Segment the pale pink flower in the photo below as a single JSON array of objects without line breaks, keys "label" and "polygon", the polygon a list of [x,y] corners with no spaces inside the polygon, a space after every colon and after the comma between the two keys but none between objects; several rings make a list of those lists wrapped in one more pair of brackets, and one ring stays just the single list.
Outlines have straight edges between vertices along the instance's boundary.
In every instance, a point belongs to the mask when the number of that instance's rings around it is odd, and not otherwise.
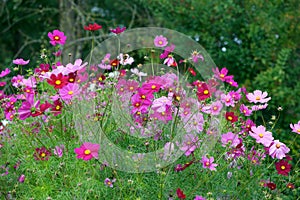
[{"label": "pale pink flower", "polygon": [[170,66],[174,67],[178,66],[177,65],[176,61],[172,55],[170,55],[165,59],[163,64],[165,64],[170,67]]},{"label": "pale pink flower", "polygon": [[272,143],[274,139],[271,132],[265,130],[267,129],[263,126],[261,125],[257,127],[253,126],[251,127],[251,131],[249,132],[250,136],[257,140],[255,141],[262,144],[266,147],[269,147],[271,143]]},{"label": "pale pink flower", "polygon": [[254,103],[267,103],[271,98],[272,97],[265,98],[269,95],[268,94],[267,92],[263,92],[259,90],[256,90],[252,93],[248,93],[246,96],[249,101],[249,102]]},{"label": "pale pink flower", "polygon": [[291,150],[283,143],[282,143],[278,140],[274,140],[274,141],[271,145],[269,149],[269,154],[274,160],[275,156],[277,159],[281,159],[286,156],[286,154]]},{"label": "pale pink flower", "polygon": [[154,40],[154,45],[157,47],[165,47],[168,43],[167,38],[161,35],[160,36],[156,36]]},{"label": "pale pink flower", "polygon": [[240,142],[240,141],[237,134],[233,134],[232,132],[228,132],[228,133],[222,135],[221,139],[222,145],[224,148],[227,144],[231,144],[228,146],[232,147],[236,147]]},{"label": "pale pink flower", "polygon": [[29,60],[26,61],[21,58],[16,58],[18,59],[13,60],[13,63],[17,65],[26,65],[31,61]]},{"label": "pale pink flower", "polygon": [[234,102],[235,104],[234,100],[230,94],[225,95],[227,94],[222,94],[221,96],[221,100],[223,104],[224,102],[225,106],[229,106],[234,107],[235,106]]},{"label": "pale pink flower", "polygon": [[292,133],[293,132],[300,134],[300,122],[299,120],[297,124],[290,124],[290,128],[292,129]]},{"label": "pale pink flower", "polygon": [[265,104],[253,105],[251,108],[252,111],[256,111],[266,109],[268,105],[266,102]]}]

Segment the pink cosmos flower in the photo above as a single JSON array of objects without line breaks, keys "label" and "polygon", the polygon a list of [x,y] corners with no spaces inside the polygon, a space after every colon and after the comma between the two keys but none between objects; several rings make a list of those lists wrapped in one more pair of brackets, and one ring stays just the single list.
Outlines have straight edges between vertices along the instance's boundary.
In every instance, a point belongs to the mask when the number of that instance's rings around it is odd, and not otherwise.
[{"label": "pink cosmos flower", "polygon": [[52,44],[54,46],[58,44],[63,45],[65,44],[67,38],[64,34],[64,33],[58,30],[54,30],[51,34],[51,32],[48,32],[48,36],[50,40],[50,44]]},{"label": "pink cosmos flower", "polygon": [[24,120],[29,117],[39,108],[40,102],[39,100],[35,101],[34,100],[34,95],[30,94],[27,94],[26,97],[26,101],[24,101],[18,111],[19,115],[19,118],[22,120]]},{"label": "pink cosmos flower", "polygon": [[18,59],[13,60],[13,63],[17,65],[26,65],[31,61],[29,60],[26,61],[21,58],[16,58]]},{"label": "pink cosmos flower", "polygon": [[18,178],[18,182],[23,183],[25,180],[25,175],[23,174],[19,176],[21,177]]},{"label": "pink cosmos flower", "polygon": [[168,106],[169,108],[172,104],[172,99],[169,98],[165,96],[162,96],[162,97],[155,99],[152,104],[152,109],[156,111],[162,113],[160,112],[165,112]]},{"label": "pink cosmos flower", "polygon": [[163,64],[165,64],[170,67],[170,66],[174,67],[178,66],[177,65],[176,61],[172,55],[170,55],[165,59]]},{"label": "pink cosmos flower", "polygon": [[234,80],[234,76],[232,75],[225,77],[225,82],[229,83],[230,85],[234,87],[238,87],[238,83],[235,81]]},{"label": "pink cosmos flower", "polygon": [[238,101],[242,98],[241,93],[241,89],[240,89],[236,91],[230,91],[228,94],[236,101]]},{"label": "pink cosmos flower", "polygon": [[189,132],[195,131],[197,133],[201,133],[199,132],[203,131],[204,121],[203,115],[200,113],[195,113],[197,114],[192,114],[192,116],[187,117],[183,119],[183,120],[185,124],[184,129],[185,127],[186,132],[191,133]]},{"label": "pink cosmos flower", "polygon": [[193,51],[191,56],[191,60],[195,63],[198,63],[198,61],[200,58],[203,63],[204,59],[203,55],[196,51]]},{"label": "pink cosmos flower", "polygon": [[154,40],[154,45],[157,47],[165,47],[168,43],[167,38],[161,35],[160,36],[156,36]]},{"label": "pink cosmos flower", "polygon": [[261,125],[257,127],[253,126],[251,127],[251,131],[249,132],[250,136],[257,140],[255,141],[262,144],[266,147],[269,147],[271,143],[272,143],[274,139],[271,132],[265,130],[267,129],[263,126]]},{"label": "pink cosmos flower", "polygon": [[234,100],[230,94],[225,95],[227,94],[222,94],[221,96],[221,100],[223,104],[224,102],[225,106],[229,106],[234,107],[235,106],[234,102],[235,104]]},{"label": "pink cosmos flower", "polygon": [[272,98],[270,97],[266,98],[268,94],[267,92],[263,92],[259,90],[256,90],[252,93],[248,93],[246,96],[249,101],[249,102],[254,103],[266,103]]},{"label": "pink cosmos flower", "polygon": [[227,144],[231,144],[228,146],[232,147],[236,147],[240,142],[239,137],[238,139],[238,135],[231,133],[233,132],[229,132],[227,133],[222,135],[221,139],[222,145],[224,148]]},{"label": "pink cosmos flower", "polygon": [[101,64],[98,65],[99,68],[104,69],[110,70],[112,67],[110,64],[110,57],[111,55],[110,54],[106,54],[102,61],[101,60]]},{"label": "pink cosmos flower", "polygon": [[300,122],[299,120],[297,124],[290,124],[290,128],[292,129],[292,133],[293,132],[300,134]]},{"label": "pink cosmos flower", "polygon": [[168,57],[169,53],[173,52],[175,48],[175,46],[176,45],[172,44],[169,46],[165,47],[164,52],[160,55],[160,59],[163,59]]},{"label": "pink cosmos flower", "polygon": [[176,144],[182,152],[183,151],[184,151],[186,156],[188,156],[193,152],[195,151],[198,145],[198,137],[196,135],[192,134],[188,134],[184,135],[183,141],[180,142],[182,143],[176,142]]},{"label": "pink cosmos flower", "polygon": [[6,70],[1,71],[0,76],[0,78],[4,77],[10,73],[11,72],[9,68],[4,69]]},{"label": "pink cosmos flower", "polygon": [[95,144],[87,142],[86,142],[78,148],[73,149],[75,150],[73,151],[77,154],[77,158],[80,159],[82,159],[86,161],[91,159],[94,158],[98,159],[98,152],[100,148],[100,146],[99,144]]},{"label": "pink cosmos flower", "polygon": [[283,143],[282,143],[278,140],[274,140],[274,141],[271,145],[269,149],[269,154],[274,160],[275,156],[277,159],[281,159],[286,156],[286,154],[291,150]]},{"label": "pink cosmos flower", "polygon": [[113,187],[113,183],[117,180],[115,179],[109,180],[111,179],[107,178],[106,178],[104,182],[105,185],[112,188]]},{"label": "pink cosmos flower", "polygon": [[124,27],[122,28],[118,27],[114,29],[110,29],[111,32],[116,34],[120,34],[126,30],[126,27]]},{"label": "pink cosmos flower", "polygon": [[243,104],[240,106],[240,112],[246,116],[250,116],[252,114],[252,110],[251,110],[246,106]]},{"label": "pink cosmos flower", "polygon": [[266,102],[265,104],[255,105],[254,104],[251,108],[252,111],[256,111],[266,109],[268,105]]},{"label": "pink cosmos flower", "polygon": [[62,99],[65,100],[70,100],[75,96],[79,94],[80,94],[80,88],[78,84],[74,83],[69,83],[69,84],[65,86],[61,89],[60,88],[59,93]]},{"label": "pink cosmos flower", "polygon": [[215,167],[219,165],[217,164],[212,163],[214,162],[214,158],[212,157],[208,158],[205,156],[203,156],[201,162],[203,164],[203,168],[207,168],[211,170],[212,171],[216,171],[216,168]]},{"label": "pink cosmos flower", "polygon": [[55,146],[54,153],[56,155],[59,157],[62,157],[64,149],[65,149],[65,146],[63,145],[59,145],[61,146]]},{"label": "pink cosmos flower", "polygon": [[197,196],[193,199],[196,200],[205,200],[207,199],[201,196],[195,195]]},{"label": "pink cosmos flower", "polygon": [[222,67],[221,72],[218,67],[217,68],[212,70],[214,74],[215,78],[216,78],[224,82],[225,82],[225,78],[227,77],[228,70],[227,68],[223,68]]}]

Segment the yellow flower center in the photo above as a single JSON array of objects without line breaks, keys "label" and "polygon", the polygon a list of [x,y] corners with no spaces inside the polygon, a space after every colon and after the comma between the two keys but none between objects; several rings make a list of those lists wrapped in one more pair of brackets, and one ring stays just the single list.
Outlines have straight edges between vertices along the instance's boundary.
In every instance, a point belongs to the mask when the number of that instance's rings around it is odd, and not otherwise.
[{"label": "yellow flower center", "polygon": [[120,91],[123,92],[124,90],[124,88],[120,88]]},{"label": "yellow flower center", "polygon": [[47,154],[43,153],[42,152],[41,157],[45,157],[46,155]]},{"label": "yellow flower center", "polygon": [[55,83],[56,85],[60,85],[61,83],[61,81],[60,80],[56,80]]},{"label": "yellow flower center", "polygon": [[138,107],[141,105],[138,103],[136,103],[135,106]]},{"label": "yellow flower center", "polygon": [[222,78],[224,78],[225,75],[223,74],[218,75]]},{"label": "yellow flower center", "polygon": [[203,94],[204,93],[206,95],[210,92],[208,90],[204,90]]},{"label": "yellow flower center", "polygon": [[69,81],[72,82],[75,80],[72,78],[70,78]]},{"label": "yellow flower center", "polygon": [[132,86],[128,89],[133,90],[134,88]]},{"label": "yellow flower center", "polygon": [[296,131],[300,133],[300,129],[296,129],[298,130]]},{"label": "yellow flower center", "polygon": [[73,94],[73,91],[69,91],[68,94],[71,95]]},{"label": "yellow flower center", "polygon": [[156,89],[156,86],[154,85],[151,86],[152,89]]},{"label": "yellow flower center", "polygon": [[87,150],[84,151],[84,154],[87,155],[91,154],[91,151],[87,149]]},{"label": "yellow flower center", "polygon": [[256,100],[260,100],[260,97],[258,96],[257,95]]},{"label": "yellow flower center", "polygon": [[176,100],[180,101],[181,97],[180,96],[176,96]]},{"label": "yellow flower center", "polygon": [[30,93],[30,90],[28,89],[25,91],[28,93]]},{"label": "yellow flower center", "polygon": [[257,161],[256,160],[252,160],[252,162],[254,165]]},{"label": "yellow flower center", "polygon": [[280,148],[280,144],[276,144],[276,148]]},{"label": "yellow flower center", "polygon": [[218,108],[217,106],[214,106],[213,109],[214,110],[216,111]]},{"label": "yellow flower center", "polygon": [[160,45],[164,43],[161,41],[158,42]]},{"label": "yellow flower center", "polygon": [[228,116],[228,120],[232,121],[230,120],[234,119],[230,116]]},{"label": "yellow flower center", "polygon": [[142,95],[141,98],[144,99],[147,97],[144,95]]},{"label": "yellow flower center", "polygon": [[263,138],[264,135],[261,133],[259,135],[260,138]]},{"label": "yellow flower center", "polygon": [[205,165],[208,166],[209,166],[209,162],[206,162]]},{"label": "yellow flower center", "polygon": [[165,114],[165,112],[162,112],[161,115],[164,116]]},{"label": "yellow flower center", "polygon": [[142,113],[139,111],[135,114],[140,115]]},{"label": "yellow flower center", "polygon": [[283,171],[286,167],[285,166],[281,166],[281,168]]},{"label": "yellow flower center", "polygon": [[102,77],[98,77],[100,78],[97,80],[102,81],[103,80]]},{"label": "yellow flower center", "polygon": [[58,36],[54,36],[54,40],[58,41],[59,39],[60,41],[60,37]]},{"label": "yellow flower center", "polygon": [[60,108],[60,106],[58,104],[55,108],[57,109],[55,110],[59,110]]}]

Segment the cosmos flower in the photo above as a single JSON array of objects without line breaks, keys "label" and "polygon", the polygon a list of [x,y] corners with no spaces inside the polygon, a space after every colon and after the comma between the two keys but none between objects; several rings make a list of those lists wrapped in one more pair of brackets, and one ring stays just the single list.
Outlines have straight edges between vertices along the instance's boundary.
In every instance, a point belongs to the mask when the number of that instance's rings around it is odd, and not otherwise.
[{"label": "cosmos flower", "polygon": [[63,45],[65,44],[67,38],[64,34],[64,33],[58,30],[54,30],[53,32],[48,32],[48,36],[50,40],[50,44],[52,44],[54,46],[58,44]]},{"label": "cosmos flower", "polygon": [[88,26],[84,26],[84,30],[91,31],[92,31],[92,32],[97,30],[102,29],[102,26],[97,24],[98,23],[93,23],[95,24],[89,24]]},{"label": "cosmos flower", "polygon": [[16,58],[18,59],[13,60],[13,63],[17,65],[26,65],[31,61],[29,60],[26,61],[21,58]]},{"label": "cosmos flower", "polygon": [[299,120],[297,124],[290,124],[290,128],[292,129],[292,132],[294,132],[298,134],[300,134],[300,122]]},{"label": "cosmos flower", "polygon": [[263,92],[259,90],[256,90],[252,93],[248,93],[246,96],[250,103],[266,103],[272,98],[270,97],[266,98],[268,94],[267,92]]},{"label": "cosmos flower", "polygon": [[209,158],[205,156],[203,156],[201,162],[203,164],[203,168],[207,168],[211,170],[212,171],[216,171],[216,168],[215,167],[219,165],[217,164],[212,163],[214,162],[214,158],[212,157]]},{"label": "cosmos flower", "polygon": [[154,40],[154,45],[157,47],[165,47],[168,43],[167,38],[161,35],[157,36],[156,36]]},{"label": "cosmos flower", "polygon": [[94,158],[98,159],[98,152],[100,148],[100,145],[98,144],[94,144],[89,142],[85,142],[81,147],[73,149],[75,150],[73,151],[77,154],[77,158],[80,159],[82,159],[86,161],[91,159]]}]

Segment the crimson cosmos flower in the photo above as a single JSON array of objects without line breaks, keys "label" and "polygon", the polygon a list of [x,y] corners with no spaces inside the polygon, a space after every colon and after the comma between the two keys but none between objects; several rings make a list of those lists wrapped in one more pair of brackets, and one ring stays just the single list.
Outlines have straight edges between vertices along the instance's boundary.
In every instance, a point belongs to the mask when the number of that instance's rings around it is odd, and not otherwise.
[{"label": "crimson cosmos flower", "polygon": [[103,28],[101,27],[103,26],[96,24],[98,23],[93,23],[95,24],[89,24],[88,26],[84,26],[84,30],[91,31],[95,31]]}]

